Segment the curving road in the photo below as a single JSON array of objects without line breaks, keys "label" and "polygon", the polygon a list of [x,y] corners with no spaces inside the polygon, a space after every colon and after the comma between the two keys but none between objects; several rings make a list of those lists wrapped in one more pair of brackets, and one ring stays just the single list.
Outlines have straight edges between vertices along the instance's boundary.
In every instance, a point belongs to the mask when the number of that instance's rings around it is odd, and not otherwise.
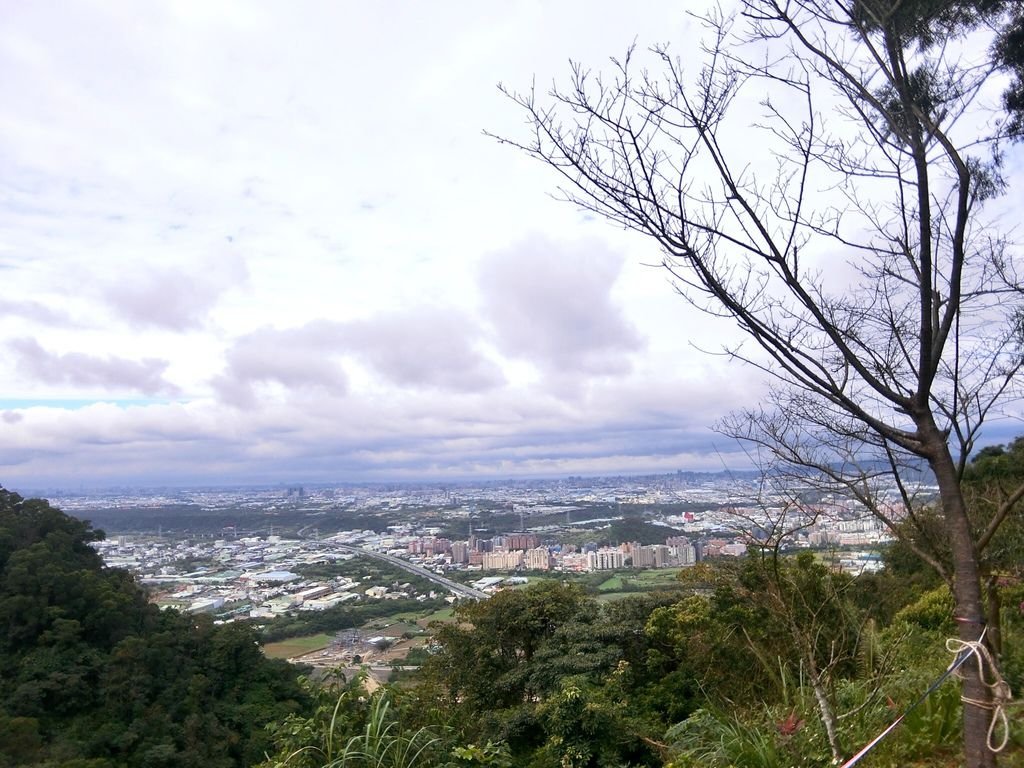
[{"label": "curving road", "polygon": [[428,569],[392,555],[333,542],[323,542],[329,546],[347,552],[384,561],[427,579],[444,587],[457,596],[474,600],[487,599],[489,595],[481,591],[454,581],[438,574]]}]

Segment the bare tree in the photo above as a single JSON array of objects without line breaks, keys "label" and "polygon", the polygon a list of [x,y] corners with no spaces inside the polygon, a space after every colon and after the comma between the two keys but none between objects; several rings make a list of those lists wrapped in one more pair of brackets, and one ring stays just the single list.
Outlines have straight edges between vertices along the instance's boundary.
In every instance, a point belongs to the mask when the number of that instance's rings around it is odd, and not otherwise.
[{"label": "bare tree", "polygon": [[[999,194],[998,124],[986,110],[993,64],[969,57],[986,48],[951,36],[924,46],[897,14],[898,0],[744,0],[739,15],[707,17],[706,62],[690,81],[681,62],[666,46],[650,50],[653,70],[640,65],[633,49],[605,76],[573,63],[569,87],[548,93],[505,91],[527,113],[532,132],[527,140],[501,137],[562,174],[562,198],[655,239],[681,296],[707,312],[733,321],[754,343],[725,351],[767,373],[775,382],[771,403],[736,415],[725,431],[756,443],[783,464],[846,489],[896,534],[921,511],[906,472],[927,464],[938,485],[948,561],[913,539],[908,543],[950,583],[961,640],[978,641],[985,628],[980,566],[983,553],[1012,504],[978,524],[969,513],[960,484],[984,420],[1018,396],[1016,376],[1021,367],[1021,295],[1010,245],[982,215],[983,203]],[[967,766],[993,766],[996,759],[985,744],[993,700],[983,681],[970,674],[964,680],[964,746]],[[881,478],[900,490],[895,505],[877,493]],[[1008,494],[1015,505],[1024,491]]]}]

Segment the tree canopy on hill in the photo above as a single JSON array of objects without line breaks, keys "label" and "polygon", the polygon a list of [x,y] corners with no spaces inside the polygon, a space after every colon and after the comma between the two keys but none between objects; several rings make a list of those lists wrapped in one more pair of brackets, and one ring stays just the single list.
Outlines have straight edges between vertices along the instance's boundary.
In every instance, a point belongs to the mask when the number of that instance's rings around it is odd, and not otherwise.
[{"label": "tree canopy on hill", "polygon": [[90,543],[103,537],[103,533],[38,499],[27,500],[0,487],[0,690],[0,765],[85,766],[199,766],[215,768],[253,764],[268,746],[264,725],[305,707],[307,700],[290,665],[263,658],[252,629],[239,625],[214,626],[209,617],[163,612],[148,604],[144,592],[125,571],[106,567]]}]

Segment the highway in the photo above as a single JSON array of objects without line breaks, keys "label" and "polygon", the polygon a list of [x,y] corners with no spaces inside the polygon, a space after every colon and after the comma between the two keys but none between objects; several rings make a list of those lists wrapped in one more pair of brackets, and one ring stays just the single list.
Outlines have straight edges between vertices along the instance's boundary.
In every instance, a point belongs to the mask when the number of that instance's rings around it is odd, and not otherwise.
[{"label": "highway", "polygon": [[481,591],[454,581],[427,569],[403,559],[388,554],[332,542],[324,542],[324,545],[347,552],[384,561],[427,579],[444,587],[457,596],[474,600],[487,599],[489,595]]}]

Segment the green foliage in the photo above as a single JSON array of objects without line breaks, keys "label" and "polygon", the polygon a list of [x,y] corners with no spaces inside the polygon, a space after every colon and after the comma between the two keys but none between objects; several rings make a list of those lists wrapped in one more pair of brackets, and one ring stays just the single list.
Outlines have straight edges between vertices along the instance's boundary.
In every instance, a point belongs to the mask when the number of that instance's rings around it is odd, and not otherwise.
[{"label": "green foliage", "polygon": [[434,726],[409,727],[405,724],[414,719],[409,709],[402,710],[402,702],[395,690],[381,689],[369,696],[364,689],[365,675],[360,676],[319,687],[306,684],[318,704],[311,716],[293,715],[281,723],[270,727],[276,751],[274,755],[261,764],[261,768],[409,768],[415,766],[444,766],[452,768],[510,768],[513,764],[506,745],[489,741],[482,745],[457,743],[457,735],[452,729]]},{"label": "green foliage", "polygon": [[516,764],[553,765],[658,765],[658,759],[645,739],[660,734],[665,724],[647,709],[648,695],[657,695],[646,661],[649,644],[643,628],[652,611],[675,601],[675,596],[654,595],[627,599],[602,606],[584,594],[579,586],[547,581],[519,590],[505,590],[487,601],[459,607],[456,623],[440,628],[436,636],[437,649],[425,666],[419,695],[444,705],[466,740],[507,742]]},{"label": "green foliage", "polygon": [[899,738],[891,744],[889,752],[904,756],[908,760],[923,752],[932,751],[939,745],[956,743],[962,726],[960,695],[959,691],[955,685],[951,684],[941,688],[932,694],[908,714],[903,722]]},{"label": "green foliage", "polygon": [[[353,765],[365,765],[363,755],[409,754],[416,744],[422,766],[522,766],[530,768],[649,766],[758,766],[821,766],[832,760],[807,665],[808,652],[820,664],[847,756],[876,735],[921,695],[951,661],[943,642],[952,630],[947,589],[892,591],[894,619],[876,618],[858,580],[831,571],[810,555],[776,558],[755,554],[743,560],[690,569],[678,577],[685,594],[653,594],[600,605],[577,586],[548,581],[457,608],[455,623],[439,628],[415,686],[369,696],[352,680],[343,693],[320,691],[316,716],[293,716],[275,731],[276,763],[315,768],[343,758]],[[949,681],[873,752],[872,765],[947,766],[955,749],[961,709],[956,685]],[[1017,635],[1024,632],[1024,617],[1006,603],[1007,678],[1024,673]],[[387,696],[386,720],[368,730],[373,703]],[[1024,588],[1009,587],[1006,597],[1024,601]]]},{"label": "green foliage", "polygon": [[927,630],[936,630],[951,634],[955,633],[955,626],[953,620],[953,599],[948,588],[943,585],[923,594],[916,600],[899,611],[894,618],[894,623],[906,622]]},{"label": "green foliage", "polygon": [[537,714],[543,728],[544,742],[532,757],[531,765],[570,768],[596,768],[600,766],[641,765],[655,765],[660,762],[649,741],[642,738],[643,726],[614,697],[609,690],[589,683],[584,679],[566,678],[556,692],[550,696],[538,707]]},{"label": "green foliage", "polygon": [[856,672],[864,618],[849,596],[851,577],[830,571],[807,552],[792,559],[754,552],[738,563],[695,569],[680,576],[700,588],[700,593],[653,612],[645,629],[656,653],[648,658],[659,663],[666,676],[683,672],[708,700],[727,708],[738,702],[758,702],[764,705],[786,703],[814,662],[826,682]]},{"label": "green foliage", "polygon": [[676,756],[673,766],[684,768],[703,766],[707,768],[783,768],[789,764],[780,753],[772,736],[763,730],[745,723],[741,718],[725,715],[710,710],[702,709],[669,730],[668,736],[672,749]]},{"label": "green foliage", "polygon": [[1008,114],[1007,129],[1009,133],[1019,139],[1024,136],[1024,8],[1018,6],[1010,20],[1002,29],[995,47],[996,59],[1003,69],[1010,74],[1011,81],[1003,97],[1004,107]]},{"label": "green foliage", "polygon": [[877,0],[857,0],[853,5],[855,17],[866,29],[873,31],[885,27],[893,30],[899,39],[916,41],[922,49],[937,47],[950,38],[981,27],[990,27],[998,30],[992,52],[994,64],[1009,74],[1009,83],[1003,95],[1003,103],[1007,114],[1006,129],[1009,134],[1019,138],[1024,136],[1024,7],[1017,0]]},{"label": "green foliage", "polygon": [[472,744],[456,747],[452,750],[453,762],[452,768],[512,768],[513,762],[507,746],[503,744],[498,744],[488,741],[485,745],[479,746]]},{"label": "green foliage", "polygon": [[317,700],[317,706],[311,716],[292,715],[283,722],[269,727],[277,753],[262,764],[263,768],[340,768],[344,766],[375,766],[379,768],[409,768],[419,764],[436,746],[439,740],[424,729],[409,732],[401,728],[394,715],[388,693],[381,692],[369,699],[362,695],[365,677],[359,676],[337,688],[328,686],[309,691]]},{"label": "green foliage", "polygon": [[[984,530],[1001,508],[1010,503],[1014,492],[1024,483],[1024,438],[1018,438],[1006,446],[989,446],[978,453],[966,469],[964,483],[965,495],[969,502],[979,531]],[[985,564],[988,571],[996,571],[1019,578],[1024,576],[1024,563],[1019,553],[1024,549],[1024,522],[1020,513],[1024,506],[1020,501],[1011,506],[1008,514],[985,552]]]},{"label": "green foliage", "polygon": [[6,692],[0,703],[0,763],[33,764],[223,766],[246,765],[258,758],[267,743],[262,725],[302,706],[304,697],[289,666],[264,660],[251,629],[238,625],[214,626],[208,617],[192,617],[156,610],[126,572],[105,567],[89,543],[103,537],[87,523],[70,518],[41,500],[28,500],[0,488],[0,688]]},{"label": "green foliage", "polygon": [[461,605],[456,611],[457,623],[441,627],[435,638],[444,651],[435,656],[431,665],[445,681],[453,697],[463,699],[467,706],[488,708],[513,706],[528,697],[542,694],[553,683],[531,665],[534,655],[551,640],[557,629],[580,612],[595,610],[595,604],[583,595],[580,587],[554,582],[544,582],[521,590],[504,590],[488,600]]}]

